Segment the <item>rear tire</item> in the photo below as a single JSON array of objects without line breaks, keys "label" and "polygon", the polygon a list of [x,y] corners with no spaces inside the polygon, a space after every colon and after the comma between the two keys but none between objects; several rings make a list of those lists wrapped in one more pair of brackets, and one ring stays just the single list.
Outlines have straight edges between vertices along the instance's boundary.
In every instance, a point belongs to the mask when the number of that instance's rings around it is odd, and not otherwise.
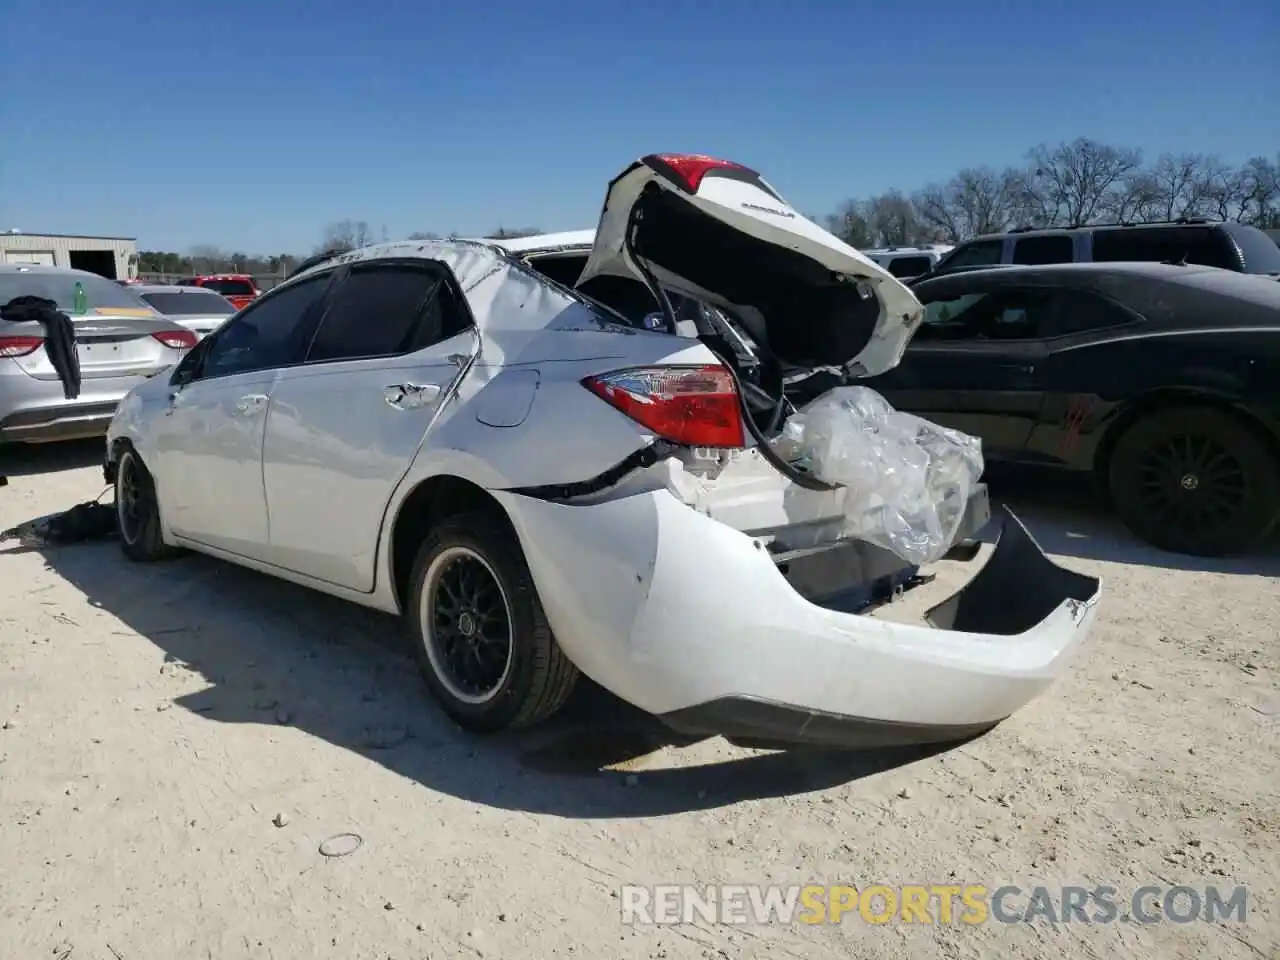
[{"label": "rear tire", "polygon": [[136,562],[153,562],[174,557],[179,551],[163,543],[158,500],[153,479],[140,457],[131,447],[126,447],[120,452],[116,467],[115,490],[117,529],[122,551],[127,558]]},{"label": "rear tire", "polygon": [[406,623],[424,679],[443,711],[457,724],[470,732],[489,733],[532,725],[548,718],[562,707],[575,685],[579,671],[558,646],[543,610],[524,555],[513,533],[488,515],[477,513],[451,517],[431,530],[417,552],[405,614]]},{"label": "rear tire", "polygon": [[1121,519],[1134,534],[1155,546],[1172,552],[1200,556],[1219,556],[1246,552],[1266,538],[1280,517],[1280,464],[1263,439],[1237,417],[1208,407],[1187,407],[1163,409],[1142,417],[1126,429],[1113,450],[1108,473],[1110,494]]}]

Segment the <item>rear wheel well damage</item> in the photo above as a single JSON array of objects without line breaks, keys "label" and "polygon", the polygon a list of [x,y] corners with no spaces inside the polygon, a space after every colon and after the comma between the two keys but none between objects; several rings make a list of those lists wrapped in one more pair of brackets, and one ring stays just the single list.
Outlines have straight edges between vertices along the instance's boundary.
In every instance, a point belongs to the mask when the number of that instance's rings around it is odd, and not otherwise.
[{"label": "rear wheel well damage", "polygon": [[1233,418],[1253,433],[1264,443],[1276,462],[1280,464],[1280,437],[1266,427],[1262,421],[1225,399],[1214,395],[1191,390],[1169,390],[1150,394],[1140,398],[1128,405],[1106,428],[1094,455],[1093,474],[1102,491],[1106,491],[1111,462],[1118,441],[1131,426],[1143,418],[1162,411],[1182,407],[1199,407],[1212,410]]},{"label": "rear wheel well damage", "polygon": [[439,475],[424,481],[411,492],[399,509],[393,526],[391,550],[391,577],[397,603],[401,610],[405,607],[415,560],[419,547],[429,531],[447,518],[468,513],[479,513],[490,516],[515,535],[514,529],[504,509],[492,495],[475,483],[453,475]]},{"label": "rear wheel well damage", "polygon": [[105,482],[109,485],[114,485],[116,469],[121,455],[126,449],[133,449],[133,443],[126,437],[116,437],[109,445],[103,467],[103,475]]}]

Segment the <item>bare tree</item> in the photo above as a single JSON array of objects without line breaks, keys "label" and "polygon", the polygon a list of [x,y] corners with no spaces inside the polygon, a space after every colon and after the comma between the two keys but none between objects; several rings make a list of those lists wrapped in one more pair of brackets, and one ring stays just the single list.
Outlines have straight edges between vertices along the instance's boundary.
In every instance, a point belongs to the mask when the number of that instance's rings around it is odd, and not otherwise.
[{"label": "bare tree", "polygon": [[946,184],[930,184],[915,194],[912,200],[920,225],[948,241],[954,242],[978,235],[1003,231],[1015,225],[1020,176],[1017,170],[996,171],[988,166],[963,169]]},{"label": "bare tree", "polygon": [[1242,199],[1240,212],[1236,219],[1248,221],[1264,228],[1273,228],[1280,220],[1280,154],[1275,161],[1262,157],[1251,158],[1240,171],[1238,186]]},{"label": "bare tree", "polygon": [[202,244],[191,247],[189,256],[192,270],[198,274],[222,271],[228,269],[230,258],[227,253],[215,245],[209,244]]},{"label": "bare tree", "polygon": [[432,241],[441,239],[439,235],[433,232],[414,232],[409,235],[408,239],[412,241]]},{"label": "bare tree", "polygon": [[920,225],[915,210],[910,201],[900,191],[892,190],[871,200],[868,209],[868,220],[874,240],[878,245],[893,246],[904,246],[916,243],[921,237]]},{"label": "bare tree", "polygon": [[1115,207],[1115,195],[1123,189],[1127,178],[1141,166],[1141,151],[1110,146],[1083,137],[1054,147],[1040,145],[1029,152],[1029,174],[1023,186],[1023,192],[1038,226],[1088,224]]},{"label": "bare tree", "polygon": [[826,222],[828,231],[856,249],[865,249],[874,245],[866,204],[861,201],[850,200],[845,202],[836,213],[828,216]]},{"label": "bare tree", "polygon": [[361,248],[373,242],[373,237],[368,223],[364,221],[343,220],[332,224],[325,228],[322,242],[318,250],[332,250],[347,251]]}]

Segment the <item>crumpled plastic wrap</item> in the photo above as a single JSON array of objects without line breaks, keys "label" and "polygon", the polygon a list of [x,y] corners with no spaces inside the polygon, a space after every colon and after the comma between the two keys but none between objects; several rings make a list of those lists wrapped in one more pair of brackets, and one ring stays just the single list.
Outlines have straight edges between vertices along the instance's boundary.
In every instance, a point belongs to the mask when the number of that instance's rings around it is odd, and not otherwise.
[{"label": "crumpled plastic wrap", "polygon": [[778,455],[824,482],[843,485],[848,491],[845,506],[846,524],[842,534],[884,547],[915,566],[938,560],[952,547],[971,495],[982,474],[984,463],[979,439],[895,409],[878,392],[863,386],[842,386],[830,390],[790,417],[773,446]]}]

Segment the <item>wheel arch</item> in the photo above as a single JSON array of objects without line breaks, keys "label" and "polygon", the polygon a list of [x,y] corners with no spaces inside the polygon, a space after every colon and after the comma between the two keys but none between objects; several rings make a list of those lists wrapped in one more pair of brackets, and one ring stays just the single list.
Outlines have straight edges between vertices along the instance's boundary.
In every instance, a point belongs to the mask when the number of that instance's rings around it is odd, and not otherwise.
[{"label": "wheel arch", "polygon": [[398,608],[404,610],[414,562],[419,545],[429,530],[447,518],[466,513],[482,513],[495,519],[515,535],[515,530],[504,508],[490,492],[475,482],[453,474],[436,474],[418,483],[405,498],[396,513],[391,532],[390,561],[391,585]]},{"label": "wheel arch", "polygon": [[1120,437],[1135,423],[1144,417],[1161,410],[1184,406],[1197,406],[1212,409],[1232,417],[1259,437],[1276,460],[1280,463],[1280,436],[1258,416],[1233,398],[1196,388],[1174,387],[1148,392],[1127,402],[1109,422],[1095,451],[1093,473],[1105,491],[1112,457]]}]

